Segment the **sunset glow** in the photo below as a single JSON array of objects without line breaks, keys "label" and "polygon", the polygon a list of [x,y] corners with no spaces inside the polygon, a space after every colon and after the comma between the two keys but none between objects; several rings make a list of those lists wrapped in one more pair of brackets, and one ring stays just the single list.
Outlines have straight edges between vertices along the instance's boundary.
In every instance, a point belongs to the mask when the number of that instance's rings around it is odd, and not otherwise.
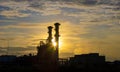
[{"label": "sunset glow", "polygon": [[[59,48],[63,47],[62,46],[62,41],[60,39],[59,44]],[[56,44],[55,39],[52,39],[53,45],[56,46]]]},{"label": "sunset glow", "polygon": [[[119,6],[120,0],[0,0],[0,55],[5,54],[5,50],[7,49],[7,45],[6,41],[1,39],[7,39],[11,38],[15,39],[10,41],[9,45],[10,47],[9,53],[16,55],[20,55],[28,53],[28,52],[35,53],[37,50],[36,46],[40,43],[40,39],[46,39],[48,35],[47,31],[47,26],[52,26],[53,28],[53,38],[54,36],[54,23],[58,22],[59,23],[61,24],[59,30],[60,31],[59,48],[60,52],[59,57],[69,57],[76,54],[80,54],[96,52],[100,53],[101,55],[105,55],[107,58],[107,60],[119,60],[120,58],[120,29],[120,10]],[[52,41],[54,46],[56,46],[54,39]]]},{"label": "sunset glow", "polygon": [[55,39],[52,39],[52,42],[55,47],[56,45]]}]

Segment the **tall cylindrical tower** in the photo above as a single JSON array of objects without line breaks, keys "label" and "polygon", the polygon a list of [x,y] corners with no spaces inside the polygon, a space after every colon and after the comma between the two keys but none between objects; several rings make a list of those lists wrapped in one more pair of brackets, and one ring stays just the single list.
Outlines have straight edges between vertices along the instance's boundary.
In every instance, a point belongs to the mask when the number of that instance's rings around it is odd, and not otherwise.
[{"label": "tall cylindrical tower", "polygon": [[58,23],[53,24],[55,25],[55,36],[56,48],[55,46],[56,50],[56,60],[58,63],[59,57],[59,35],[60,37],[59,32],[59,28],[60,24]]},{"label": "tall cylindrical tower", "polygon": [[47,43],[50,44],[52,43],[52,29],[53,27],[52,26],[48,26],[48,31],[49,37],[48,35]]}]

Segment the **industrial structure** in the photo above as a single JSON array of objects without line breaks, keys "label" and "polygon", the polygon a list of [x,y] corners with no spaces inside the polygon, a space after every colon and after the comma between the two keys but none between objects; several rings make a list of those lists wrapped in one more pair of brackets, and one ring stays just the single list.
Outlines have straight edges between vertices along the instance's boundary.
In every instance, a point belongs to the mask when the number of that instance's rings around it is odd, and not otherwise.
[{"label": "industrial structure", "polygon": [[60,38],[59,32],[59,28],[60,24],[59,23],[55,23],[55,33],[54,37],[56,45],[53,45],[52,38],[53,40],[52,31],[53,27],[52,26],[48,26],[48,35],[47,39],[40,39],[46,41],[40,41],[40,43],[37,47],[37,55],[32,55],[31,53],[28,55],[19,56],[19,57],[12,55],[1,55],[0,58],[0,72],[8,72],[12,71],[17,72],[120,72],[120,61],[118,60],[117,60],[113,62],[109,62],[105,60],[105,56],[98,55],[100,54],[98,53],[91,53],[87,54],[75,55],[73,57],[67,58],[59,58],[59,36]]},{"label": "industrial structure", "polygon": [[46,42],[42,41],[40,41],[40,45],[38,46],[37,47],[37,52],[38,50],[37,55],[37,60],[39,61],[37,61],[41,72],[58,72],[58,68],[59,64],[58,66],[59,62],[58,64],[59,59],[58,55],[59,57],[58,53],[59,55],[59,35],[60,37],[59,32],[59,25],[61,24],[57,23],[53,24],[55,25],[55,38],[56,46],[53,45],[52,40],[53,39],[52,35],[52,31],[53,27],[51,26],[48,27],[48,39],[47,37]]},{"label": "industrial structure", "polygon": [[93,67],[94,69],[94,66],[99,66],[105,64],[105,56],[98,55],[100,54],[98,53],[89,53],[91,54],[87,54],[75,55],[74,57],[70,57],[69,62],[68,64],[79,67],[80,68],[91,67],[89,68]]}]

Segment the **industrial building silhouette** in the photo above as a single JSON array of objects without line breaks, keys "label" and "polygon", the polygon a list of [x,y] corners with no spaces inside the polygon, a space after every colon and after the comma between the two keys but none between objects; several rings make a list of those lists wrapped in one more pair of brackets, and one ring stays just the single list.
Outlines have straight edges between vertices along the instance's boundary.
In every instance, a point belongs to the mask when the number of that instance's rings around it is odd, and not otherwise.
[{"label": "industrial building silhouette", "polygon": [[53,45],[52,38],[53,40],[52,33],[52,28],[54,27],[50,26],[48,28],[48,39],[47,37],[46,42],[42,41],[40,41],[40,45],[38,46],[37,47],[37,52],[38,50],[37,55],[37,61],[38,59],[37,63],[39,64],[40,70],[42,72],[58,72],[58,63],[59,65],[58,60],[59,62],[58,54],[59,50],[58,52],[59,48],[58,50],[59,46],[59,35],[60,37],[59,32],[59,25],[61,24],[58,23],[53,24],[55,25],[55,38],[56,46]]},{"label": "industrial building silhouette", "polygon": [[[48,35],[47,39],[44,40],[46,41],[40,41],[39,45],[37,47],[37,53],[36,55],[32,55],[32,54],[20,56],[18,57],[14,55],[1,55],[0,58],[0,72],[120,72],[120,61],[109,62],[105,60],[105,56],[98,55],[100,54],[98,53],[93,53],[77,55],[74,55],[74,57],[70,57],[65,59],[63,58],[59,58],[59,36],[60,38],[59,32],[59,28],[60,24],[59,23],[55,23],[54,26],[56,27],[48,26]],[[56,46],[54,46],[52,41],[53,37],[52,30],[54,27],[55,32],[54,36],[56,44]]]},{"label": "industrial building silhouette", "polygon": [[[5,66],[9,66],[10,64],[12,68],[12,65],[14,68],[14,65],[17,65],[21,67],[21,66],[26,67],[30,67],[31,69],[36,69],[36,71],[35,70],[33,71],[37,72],[35,71],[40,72],[58,72],[59,70],[59,66],[58,68],[59,64],[59,50],[58,52],[59,48],[58,50],[59,46],[59,35],[60,37],[59,32],[59,28],[60,24],[58,23],[56,23],[54,24],[55,28],[55,32],[54,36],[56,45],[54,47],[52,40],[53,39],[52,32],[53,27],[52,26],[48,26],[48,38],[44,40],[46,41],[40,41],[39,45],[37,47],[37,55],[32,55],[32,54],[16,57],[18,56],[10,55],[4,55],[0,56],[0,65],[1,63],[0,68],[1,70],[0,71],[3,70],[1,71],[6,71],[6,69],[2,68],[4,69],[1,69],[2,65],[3,67]],[[8,69],[11,67],[7,67]]]}]

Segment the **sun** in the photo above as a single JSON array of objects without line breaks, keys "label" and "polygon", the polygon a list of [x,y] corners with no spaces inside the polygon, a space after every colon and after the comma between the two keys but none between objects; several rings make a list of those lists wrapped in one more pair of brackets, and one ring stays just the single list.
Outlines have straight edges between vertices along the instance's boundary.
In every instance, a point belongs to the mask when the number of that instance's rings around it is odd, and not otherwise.
[{"label": "sun", "polygon": [[[55,41],[55,39],[52,39],[53,46],[56,46],[57,44]],[[59,47],[60,49],[62,45],[62,41],[59,41]]]},{"label": "sun", "polygon": [[56,46],[57,45],[55,41],[55,39],[52,39],[53,46]]}]

